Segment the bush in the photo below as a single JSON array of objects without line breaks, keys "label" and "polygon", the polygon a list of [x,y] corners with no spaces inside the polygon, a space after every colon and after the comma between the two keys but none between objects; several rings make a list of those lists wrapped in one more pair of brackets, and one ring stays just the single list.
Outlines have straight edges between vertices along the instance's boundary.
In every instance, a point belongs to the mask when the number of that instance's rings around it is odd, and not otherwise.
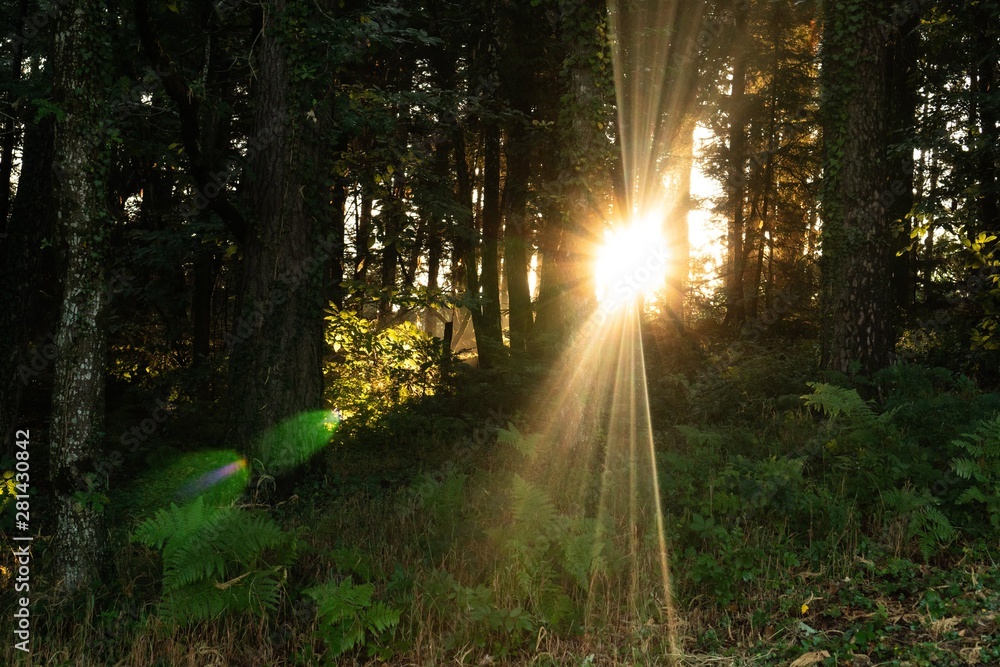
[{"label": "bush", "polygon": [[325,368],[328,401],[355,424],[366,424],[409,401],[434,394],[440,384],[443,353],[440,341],[419,330],[411,321],[379,330],[374,322],[362,318],[350,311],[335,311],[328,318],[326,340],[334,355]]}]

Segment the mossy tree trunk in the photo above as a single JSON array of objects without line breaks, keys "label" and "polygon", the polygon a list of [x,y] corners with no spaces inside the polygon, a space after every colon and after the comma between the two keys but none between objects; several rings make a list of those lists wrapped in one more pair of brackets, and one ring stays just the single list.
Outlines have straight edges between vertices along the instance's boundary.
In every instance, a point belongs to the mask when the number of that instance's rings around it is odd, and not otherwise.
[{"label": "mossy tree trunk", "polygon": [[825,4],[822,73],[823,98],[824,162],[822,255],[824,310],[823,366],[843,372],[871,373],[891,363],[894,344],[891,316],[891,246],[893,236],[888,214],[880,199],[889,186],[886,160],[887,94],[885,75],[886,44],[879,23],[889,15],[889,3],[857,0]]}]

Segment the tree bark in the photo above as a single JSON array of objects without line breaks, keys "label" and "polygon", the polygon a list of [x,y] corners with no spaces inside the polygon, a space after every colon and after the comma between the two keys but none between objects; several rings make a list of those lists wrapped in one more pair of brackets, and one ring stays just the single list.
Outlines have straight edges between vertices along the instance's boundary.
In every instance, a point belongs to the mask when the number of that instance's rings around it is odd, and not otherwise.
[{"label": "tree bark", "polygon": [[[974,40],[979,55],[979,61],[973,74],[974,88],[980,101],[977,105],[980,137],[976,170],[979,182],[979,194],[977,203],[980,230],[991,233],[1000,232],[1000,179],[998,175],[998,145],[1000,141],[1000,111],[997,104],[997,48],[993,14],[982,5],[976,5],[972,10],[977,19]],[[1000,247],[996,242],[994,247]]]},{"label": "tree bark", "polygon": [[358,216],[355,238],[355,251],[354,280],[363,283],[367,281],[367,273],[370,255],[369,247],[371,242],[373,211],[373,198],[369,188],[364,184],[360,185],[360,210]]},{"label": "tree bark", "polygon": [[80,0],[61,11],[55,34],[53,60],[53,93],[64,117],[56,123],[55,162],[59,169],[56,191],[59,241],[64,244],[66,261],[59,326],[55,338],[57,349],[50,447],[50,468],[57,525],[53,545],[56,575],[64,590],[74,594],[96,581],[103,543],[101,514],[94,496],[106,487],[97,471],[105,416],[104,396],[106,363],[105,235],[102,185],[106,168],[103,153],[101,72],[104,4]]},{"label": "tree bark", "polygon": [[499,273],[499,235],[501,220],[500,174],[501,170],[500,131],[496,122],[490,121],[485,131],[482,233],[482,267],[480,281],[482,304],[482,313],[481,326],[485,328],[483,339],[495,348],[491,352],[491,364],[502,354],[503,344],[501,318]]},{"label": "tree bark", "polygon": [[856,370],[867,375],[891,363],[894,342],[892,326],[890,272],[892,232],[887,213],[880,200],[888,185],[886,157],[887,91],[885,76],[886,48],[879,25],[888,8],[887,3],[857,0],[825,5],[822,79],[823,93],[824,164],[822,261],[823,265],[824,327],[823,366],[846,374]]},{"label": "tree bark", "polygon": [[919,14],[914,14],[892,34],[886,57],[889,137],[891,157],[889,161],[889,188],[883,197],[890,223],[895,227],[896,237],[893,247],[895,252],[892,262],[894,302],[897,308],[905,309],[912,305],[916,279],[915,254],[911,247],[912,220],[910,216],[914,201],[913,197],[915,165],[912,145],[918,104],[915,77],[919,52]]},{"label": "tree bark", "polygon": [[326,267],[336,242],[334,234],[321,235],[316,222],[329,202],[321,167],[326,164],[317,122],[308,118],[301,91],[292,89],[288,60],[292,44],[281,32],[280,21],[287,0],[271,0],[264,4],[263,29],[257,40],[257,94],[255,118],[257,150],[250,159],[249,208],[257,215],[247,234],[235,323],[230,338],[230,381],[228,438],[240,451],[249,452],[256,437],[285,418],[303,411],[317,409],[322,404],[323,286]]},{"label": "tree bark", "polygon": [[[431,218],[428,223],[428,304],[425,312],[424,327],[429,334],[436,335],[438,328],[437,322],[439,318],[436,308],[432,304],[440,299],[439,275],[444,251],[444,237],[445,233],[444,218],[439,210],[431,210],[429,214]],[[448,198],[449,168],[449,144],[442,139],[435,142],[433,163],[434,187],[443,199]]]},{"label": "tree bark", "polygon": [[503,201],[505,223],[504,228],[504,260],[509,308],[510,345],[512,353],[526,353],[533,323],[533,317],[528,275],[529,269],[528,259],[529,239],[527,225],[527,183],[530,173],[530,147],[528,143],[526,128],[516,119],[509,130],[506,154],[507,172],[505,181]]},{"label": "tree bark", "polygon": [[393,175],[393,182],[389,201],[383,203],[381,215],[384,227],[384,232],[380,272],[380,294],[378,312],[378,323],[380,328],[388,327],[392,314],[392,294],[397,290],[397,282],[399,254],[397,247],[400,242],[400,235],[406,223],[404,195],[405,191],[404,177],[398,165]]},{"label": "tree bark", "polygon": [[343,179],[337,178],[333,184],[330,195],[331,234],[333,242],[331,246],[332,255],[329,267],[328,282],[326,300],[339,310],[344,307],[345,291],[342,285],[345,280],[345,262],[346,206],[348,193],[347,186]]}]

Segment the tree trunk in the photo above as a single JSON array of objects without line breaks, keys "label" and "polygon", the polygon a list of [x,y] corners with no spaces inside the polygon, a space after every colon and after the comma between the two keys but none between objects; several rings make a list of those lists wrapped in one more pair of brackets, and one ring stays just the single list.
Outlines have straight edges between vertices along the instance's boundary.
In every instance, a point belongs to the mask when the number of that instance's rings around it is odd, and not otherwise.
[{"label": "tree trunk", "polygon": [[[461,258],[462,267],[461,271],[465,281],[466,293],[469,298],[480,299],[480,282],[476,248],[480,235],[476,223],[472,176],[468,166],[465,140],[461,126],[456,124],[453,131],[453,139],[457,186],[456,191],[457,207],[463,212],[459,224],[464,226],[455,242],[456,252]],[[484,368],[492,367],[495,359],[494,353],[498,351],[494,341],[489,338],[489,327],[485,324],[481,306],[473,305],[470,309],[479,365]],[[462,340],[460,335],[456,340]]]},{"label": "tree trunk", "polygon": [[[105,295],[104,198],[100,183],[104,182],[105,158],[103,154],[101,70],[104,4],[80,0],[62,11],[56,28],[53,59],[53,93],[65,117],[56,123],[55,161],[60,170],[56,190],[59,241],[65,246],[66,259],[60,319],[55,341],[58,350],[52,404],[50,459],[56,529],[54,538],[55,576],[66,592],[76,593],[96,580],[104,541],[101,516],[95,497],[105,486],[97,470],[102,447],[105,414],[104,397],[106,364]],[[84,498],[74,495],[84,491]]]},{"label": "tree trunk", "polygon": [[824,5],[825,15],[822,71],[824,135],[824,180],[823,201],[824,223],[822,243],[824,314],[823,366],[846,373],[858,370],[867,375],[891,363],[894,344],[891,316],[890,270],[892,231],[880,197],[888,185],[886,158],[887,92],[885,77],[886,49],[878,22],[888,11],[888,3],[856,1]]},{"label": "tree trunk", "polygon": [[729,99],[730,113],[727,192],[730,215],[727,237],[727,266],[725,279],[726,311],[724,321],[727,326],[738,329],[745,320],[745,296],[744,289],[745,255],[743,243],[745,230],[744,207],[746,184],[745,164],[746,160],[746,117],[745,98],[747,65],[746,42],[746,27],[749,4],[737,9],[736,24],[737,43],[734,49],[732,82]]},{"label": "tree trunk", "polygon": [[240,451],[249,452],[256,436],[291,415],[321,407],[323,330],[322,305],[324,274],[336,240],[333,233],[322,237],[315,222],[330,203],[321,168],[326,163],[316,121],[309,121],[306,108],[299,108],[299,96],[291,88],[287,51],[295,46],[282,34],[281,19],[287,0],[271,0],[264,5],[263,29],[257,40],[257,92],[255,124],[259,149],[251,156],[249,172],[254,178],[248,185],[249,209],[256,213],[244,251],[237,315],[229,341],[230,353],[230,382],[228,438]]},{"label": "tree trunk", "polygon": [[771,240],[771,221],[769,217],[771,198],[774,185],[774,171],[775,133],[777,94],[774,88],[778,73],[778,59],[775,55],[771,81],[772,91],[770,97],[770,112],[767,135],[768,139],[768,151],[764,166],[764,179],[761,208],[759,231],[756,241],[756,255],[754,272],[749,291],[750,295],[748,318],[754,321],[758,316],[765,251]]},{"label": "tree trunk", "polygon": [[[996,234],[1000,229],[1000,179],[998,175],[998,145],[1000,141],[1000,109],[997,102],[997,60],[998,52],[995,27],[995,9],[988,9],[985,4],[974,3],[968,9],[975,21],[973,39],[974,58],[978,59],[971,74],[978,118],[979,141],[976,150],[978,154],[976,173],[979,184],[977,202],[979,231]],[[1000,243],[994,242],[994,247],[1000,247]]]},{"label": "tree trunk", "polygon": [[191,302],[192,342],[192,366],[198,370],[196,393],[203,399],[211,398],[209,380],[211,353],[213,299],[219,267],[219,260],[211,244],[205,244],[198,248],[194,259],[192,296]]},{"label": "tree trunk", "polygon": [[344,307],[344,289],[342,285],[345,279],[345,246],[346,222],[347,184],[339,178],[334,181],[330,195],[331,234],[333,242],[331,247],[332,255],[328,270],[328,282],[326,300],[339,310]]},{"label": "tree trunk", "polygon": [[[445,232],[443,216],[440,211],[432,210],[428,226],[428,305],[425,313],[424,322],[425,331],[432,335],[436,335],[438,328],[437,324],[438,314],[432,303],[439,300],[439,276],[444,249],[444,238]],[[434,148],[434,161],[433,165],[434,181],[434,187],[443,199],[447,197],[447,185],[449,181],[449,144],[443,140],[439,140]]]},{"label": "tree trunk", "polygon": [[[537,355],[545,355],[555,347],[564,331],[565,311],[563,295],[567,288],[564,265],[568,262],[563,249],[564,230],[560,218],[561,210],[554,197],[546,197],[542,202],[542,222],[539,232],[538,293],[535,320],[529,345],[530,353]],[[556,189],[558,171],[555,157],[550,154],[544,158],[541,191],[550,191]]]},{"label": "tree trunk", "polygon": [[667,281],[666,299],[664,305],[667,316],[676,326],[682,327],[684,319],[684,299],[690,268],[690,252],[688,216],[691,209],[691,172],[693,165],[693,155],[695,123],[692,115],[684,124],[678,133],[674,151],[675,163],[672,167],[674,188],[665,227],[665,240],[670,253]]},{"label": "tree trunk", "polygon": [[912,221],[910,215],[914,201],[913,193],[915,164],[912,145],[918,104],[915,77],[919,52],[919,15],[915,14],[895,31],[887,50],[886,65],[889,135],[891,158],[889,162],[889,188],[882,197],[882,202],[886,207],[890,225],[895,227],[896,237],[893,247],[895,252],[892,262],[895,307],[905,309],[912,305],[916,275],[914,269],[915,259],[910,236]]},{"label": "tree trunk", "polygon": [[483,338],[494,348],[490,355],[492,364],[503,352],[500,298],[499,273],[499,234],[501,219],[500,166],[500,130],[496,122],[490,122],[485,131],[484,178],[483,188],[482,263],[480,282],[482,305],[482,317],[481,324],[485,329]]},{"label": "tree trunk", "polygon": [[606,7],[604,2],[592,0],[563,0],[565,8],[560,38],[566,44],[567,96],[560,114],[564,142],[568,148],[563,155],[561,178],[566,188],[562,222],[566,227],[562,240],[564,250],[557,255],[563,280],[563,333],[572,333],[582,325],[594,306],[596,299],[592,268],[589,258],[593,256],[595,240],[600,238],[601,207],[597,200],[611,189],[610,172],[607,166],[610,155],[605,129],[607,93],[613,94],[613,81],[591,64],[606,45],[593,36],[606,32]]},{"label": "tree trunk", "polygon": [[509,131],[506,154],[507,170],[503,195],[505,224],[504,231],[504,260],[509,308],[510,345],[512,353],[526,353],[531,333],[533,318],[528,276],[529,269],[528,258],[529,239],[527,227],[527,183],[530,173],[530,147],[527,140],[526,128],[519,121],[515,121]]},{"label": "tree trunk", "polygon": [[[373,209],[373,198],[369,188],[362,184],[360,188],[360,206],[355,237],[356,241],[355,253],[354,280],[358,282],[365,283],[367,279],[367,272],[370,254],[369,249],[371,240]],[[364,301],[363,294],[360,300]],[[361,307],[357,312],[361,313]]]},{"label": "tree trunk", "polygon": [[[924,246],[924,268],[922,278],[924,293],[924,303],[931,303],[933,291],[934,255],[934,226],[930,224]],[[938,202],[938,187],[940,172],[937,149],[932,149],[930,159],[929,173],[928,202]]]},{"label": "tree trunk", "polygon": [[391,295],[396,291],[399,255],[397,247],[400,241],[400,235],[406,223],[403,198],[405,191],[401,169],[398,165],[393,175],[393,184],[389,202],[383,202],[382,215],[384,230],[380,277],[381,281],[378,314],[379,327],[384,328],[390,324],[392,302]]},{"label": "tree trunk", "polygon": [[438,300],[439,284],[439,276],[442,254],[442,240],[438,234],[432,232],[428,240],[427,277],[427,289],[428,303],[424,315],[423,329],[431,336],[436,336],[438,329],[437,321],[438,317],[436,309],[431,303]]}]

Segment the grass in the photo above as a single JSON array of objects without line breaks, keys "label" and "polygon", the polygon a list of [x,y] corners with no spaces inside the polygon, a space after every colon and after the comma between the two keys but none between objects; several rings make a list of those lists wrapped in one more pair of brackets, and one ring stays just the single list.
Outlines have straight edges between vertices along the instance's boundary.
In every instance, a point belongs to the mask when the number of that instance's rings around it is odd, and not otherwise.
[{"label": "grass", "polygon": [[[980,508],[954,503],[951,488],[933,496],[957,531],[925,557],[914,518],[921,510],[888,505],[888,490],[926,485],[947,466],[942,445],[994,409],[995,397],[951,375],[904,368],[890,382],[870,381],[878,423],[823,416],[789,397],[808,392],[807,380],[825,379],[809,368],[812,350],[788,348],[777,354],[762,349],[722,351],[692,373],[659,376],[651,367],[651,402],[677,620],[672,630],[682,651],[673,664],[654,541],[601,525],[588,466],[559,467],[561,492],[547,482],[558,449],[530,437],[532,419],[515,414],[526,395],[510,389],[538,384],[520,375],[461,375],[455,388],[390,411],[368,427],[349,430],[300,477],[255,487],[240,503],[267,508],[299,545],[276,610],[260,614],[242,614],[181,626],[158,615],[162,571],[158,553],[126,540],[132,525],[114,525],[109,536],[115,553],[105,585],[82,604],[57,612],[58,601],[46,595],[45,542],[36,542],[33,651],[29,661],[5,645],[3,664],[64,665],[548,665],[982,665],[1000,662],[1000,574],[995,566],[997,543]],[[323,582],[349,582],[355,588],[371,586],[371,598],[339,616],[343,631],[361,631],[357,644],[338,655],[320,629],[316,601],[305,592]],[[380,627],[364,624],[378,604],[399,614],[398,623]],[[953,420],[923,421],[934,406],[945,406]],[[593,544],[595,534],[608,542],[599,555],[573,546]],[[504,413],[486,411],[502,396]],[[891,458],[895,468],[872,468]],[[10,613],[0,623],[9,633]]]}]

